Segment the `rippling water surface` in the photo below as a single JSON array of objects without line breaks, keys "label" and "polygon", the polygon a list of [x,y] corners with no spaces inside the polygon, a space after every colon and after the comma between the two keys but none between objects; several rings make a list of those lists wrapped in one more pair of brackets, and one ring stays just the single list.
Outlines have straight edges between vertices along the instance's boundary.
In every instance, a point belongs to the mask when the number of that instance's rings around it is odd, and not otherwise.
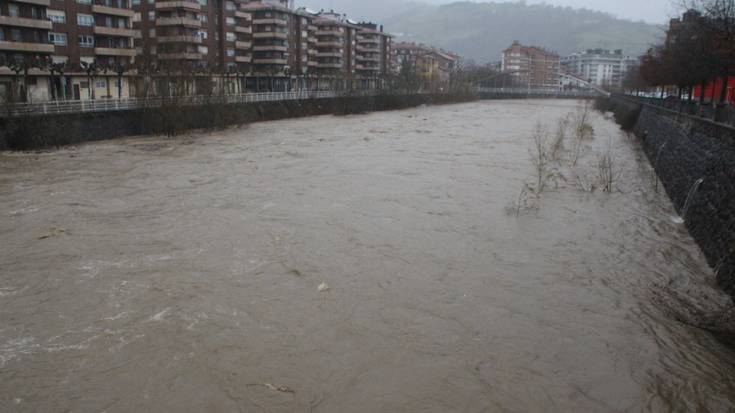
[{"label": "rippling water surface", "polygon": [[[537,121],[554,129],[558,119],[576,110],[577,101],[489,101],[344,117],[321,117],[255,124],[247,127],[172,139],[142,138],[110,141],[44,153],[0,153],[0,412],[512,412],[733,411],[735,407],[735,355],[706,332],[686,323],[686,314],[722,310],[730,301],[714,287],[713,275],[664,194],[655,192],[649,168],[636,145],[601,114],[592,115],[596,134],[576,168],[562,160],[558,187],[541,195],[536,209],[514,217],[505,211],[532,175],[528,141]],[[620,174],[615,194],[579,190],[596,177],[597,152],[612,144]]]}]

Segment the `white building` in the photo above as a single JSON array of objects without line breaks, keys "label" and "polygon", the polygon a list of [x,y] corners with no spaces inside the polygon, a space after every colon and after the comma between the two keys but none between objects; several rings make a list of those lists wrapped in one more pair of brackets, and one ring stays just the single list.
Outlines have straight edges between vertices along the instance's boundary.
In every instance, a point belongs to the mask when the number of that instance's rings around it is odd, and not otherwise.
[{"label": "white building", "polygon": [[598,86],[621,86],[627,72],[638,65],[638,59],[623,54],[622,50],[618,50],[612,51],[600,49],[596,49],[577,53],[561,58],[561,66],[570,74],[581,78]]}]

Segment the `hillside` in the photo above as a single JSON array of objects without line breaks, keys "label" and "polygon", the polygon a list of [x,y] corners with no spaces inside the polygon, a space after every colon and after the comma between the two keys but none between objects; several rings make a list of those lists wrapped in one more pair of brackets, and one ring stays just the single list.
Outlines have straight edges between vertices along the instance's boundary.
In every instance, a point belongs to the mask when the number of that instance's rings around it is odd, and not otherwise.
[{"label": "hillside", "polygon": [[501,52],[515,40],[528,44],[538,45],[562,54],[590,48],[623,49],[626,54],[640,55],[663,34],[662,29],[657,26],[618,19],[611,15],[594,11],[541,5],[525,5],[521,3],[479,3],[461,2],[444,6],[423,8],[415,12],[403,13],[386,21],[387,30],[400,35],[398,40],[410,40],[427,42],[456,52],[465,57],[484,62],[499,60]]}]

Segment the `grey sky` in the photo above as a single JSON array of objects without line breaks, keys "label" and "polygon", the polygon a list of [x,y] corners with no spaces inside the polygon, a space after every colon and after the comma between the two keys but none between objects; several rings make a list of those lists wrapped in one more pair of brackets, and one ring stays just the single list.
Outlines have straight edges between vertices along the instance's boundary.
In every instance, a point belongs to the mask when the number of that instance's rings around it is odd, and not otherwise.
[{"label": "grey sky", "polygon": [[[652,23],[664,23],[676,15],[677,8],[671,5],[680,0],[525,0],[529,4],[542,3],[579,8],[586,8],[611,13],[619,17],[637,21],[642,20]],[[318,9],[332,7],[337,10],[348,12],[365,14],[367,16],[352,16],[357,18],[382,16],[389,15],[391,10],[404,10],[400,7],[391,8],[391,5],[413,1],[434,4],[442,4],[451,3],[458,0],[297,0],[297,4]],[[491,0],[498,2],[519,1],[517,0]],[[371,6],[375,4],[375,11]],[[479,2],[484,0],[472,0]]]}]

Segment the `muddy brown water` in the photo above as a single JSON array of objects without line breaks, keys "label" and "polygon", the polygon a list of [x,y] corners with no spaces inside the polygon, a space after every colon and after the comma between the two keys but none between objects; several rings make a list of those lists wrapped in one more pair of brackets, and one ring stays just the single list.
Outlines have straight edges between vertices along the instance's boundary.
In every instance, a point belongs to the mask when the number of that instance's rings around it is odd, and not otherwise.
[{"label": "muddy brown water", "polygon": [[[322,117],[255,124],[244,128],[179,137],[114,140],[44,153],[0,153],[0,412],[524,412],[733,411],[735,407],[735,354],[710,334],[684,321],[686,314],[722,311],[731,301],[715,288],[713,275],[664,194],[655,192],[649,167],[636,145],[602,114],[591,115],[596,134],[575,168],[563,159],[557,184],[517,218],[505,212],[525,183],[533,181],[528,147],[536,121],[555,129],[556,121],[577,109],[574,101],[488,101],[343,117]],[[598,153],[611,144],[620,173],[615,193],[585,192],[578,187],[595,181]]]}]

